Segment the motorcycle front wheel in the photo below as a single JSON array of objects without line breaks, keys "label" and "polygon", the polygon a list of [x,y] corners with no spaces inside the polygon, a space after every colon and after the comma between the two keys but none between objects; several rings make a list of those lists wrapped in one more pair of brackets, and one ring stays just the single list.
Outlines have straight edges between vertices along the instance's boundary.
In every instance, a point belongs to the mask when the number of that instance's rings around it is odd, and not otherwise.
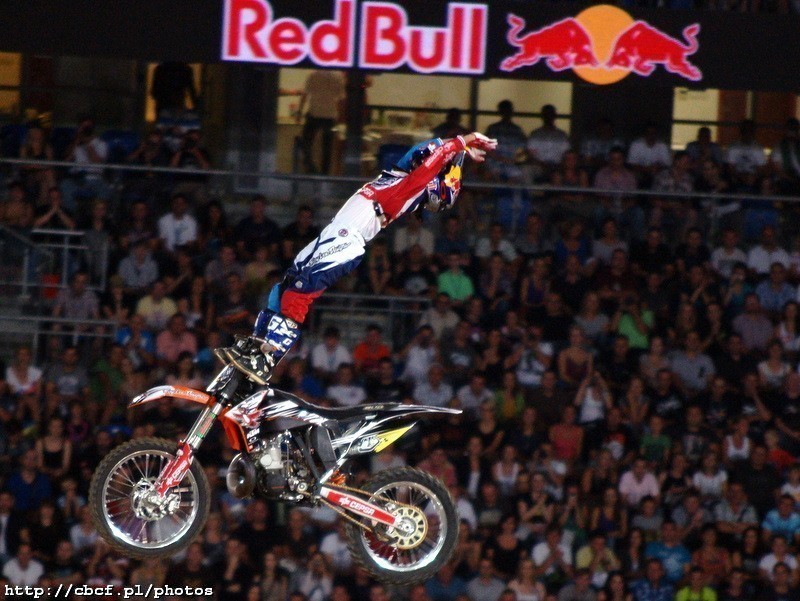
[{"label": "motorcycle front wheel", "polygon": [[97,531],[111,546],[128,556],[136,558],[166,557],[185,549],[200,532],[208,516],[210,491],[206,477],[199,463],[194,460],[182,482],[168,492],[164,499],[154,493],[154,484],[166,464],[175,457],[176,443],[165,439],[151,438],[138,438],[116,447],[99,464],[92,477],[88,502]]},{"label": "motorcycle front wheel", "polygon": [[458,537],[459,522],[453,499],[442,481],[428,473],[414,468],[403,467],[386,470],[379,473],[359,489],[369,494],[369,501],[402,518],[403,531],[366,521],[367,529],[347,521],[348,546],[354,559],[377,578],[387,584],[408,585],[424,581],[435,575],[452,556]]}]

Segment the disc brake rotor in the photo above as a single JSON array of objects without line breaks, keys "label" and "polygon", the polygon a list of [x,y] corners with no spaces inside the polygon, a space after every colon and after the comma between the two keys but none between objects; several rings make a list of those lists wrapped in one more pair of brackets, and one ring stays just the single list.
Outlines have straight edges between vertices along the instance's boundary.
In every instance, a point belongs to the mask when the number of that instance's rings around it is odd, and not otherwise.
[{"label": "disc brake rotor", "polygon": [[391,528],[385,533],[396,548],[403,550],[409,550],[418,547],[425,539],[428,529],[427,520],[423,512],[419,508],[403,505],[395,509],[392,514],[400,518],[400,522],[397,527]]}]

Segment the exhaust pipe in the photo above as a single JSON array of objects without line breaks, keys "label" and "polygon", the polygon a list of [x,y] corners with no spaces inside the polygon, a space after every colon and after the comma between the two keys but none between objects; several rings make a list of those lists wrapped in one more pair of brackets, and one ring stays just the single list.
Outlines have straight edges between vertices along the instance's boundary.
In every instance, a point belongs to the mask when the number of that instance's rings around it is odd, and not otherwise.
[{"label": "exhaust pipe", "polygon": [[240,453],[234,457],[229,466],[226,477],[226,484],[229,492],[236,498],[246,498],[252,496],[256,483],[256,469],[251,459],[247,456]]}]

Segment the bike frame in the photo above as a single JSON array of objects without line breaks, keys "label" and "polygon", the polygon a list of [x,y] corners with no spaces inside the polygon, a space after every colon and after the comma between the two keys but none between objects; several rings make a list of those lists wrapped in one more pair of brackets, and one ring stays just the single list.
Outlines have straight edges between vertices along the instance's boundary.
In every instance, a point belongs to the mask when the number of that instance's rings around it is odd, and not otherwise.
[{"label": "bike frame", "polygon": [[[217,419],[221,419],[227,439],[233,449],[243,452],[250,452],[253,447],[248,440],[243,428],[252,426],[260,417],[259,405],[267,391],[263,392],[251,412],[232,407],[228,404],[233,394],[225,395],[226,391],[233,381],[238,386],[241,376],[228,365],[208,387],[207,393],[186,387],[165,385],[152,388],[130,401],[129,408],[168,398],[177,398],[197,403],[205,407],[198,417],[184,440],[179,443],[175,458],[168,462],[156,482],[156,490],[162,498],[182,481],[191,466],[195,452]],[[399,526],[399,519],[378,506],[367,501],[329,486],[322,486],[317,494],[320,498],[346,511],[390,527]]]}]

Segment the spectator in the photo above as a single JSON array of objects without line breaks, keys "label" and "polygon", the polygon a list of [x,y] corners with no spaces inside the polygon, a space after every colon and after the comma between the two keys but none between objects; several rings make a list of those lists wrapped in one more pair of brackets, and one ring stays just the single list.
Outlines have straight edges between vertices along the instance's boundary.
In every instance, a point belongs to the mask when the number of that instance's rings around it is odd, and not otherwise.
[{"label": "spectator", "polygon": [[[211,168],[210,154],[203,144],[200,130],[196,127],[192,127],[183,134],[178,148],[170,160],[170,167],[188,172],[207,170]],[[204,186],[208,176],[200,174],[185,175],[181,174],[176,176],[176,185],[173,190],[173,194],[184,194],[193,198],[196,203],[204,201],[206,197]]]},{"label": "spectator", "polygon": [[64,417],[67,412],[67,407],[71,402],[87,398],[89,391],[89,379],[86,369],[79,364],[80,356],[76,346],[67,346],[62,352],[60,361],[49,369],[45,381],[45,417],[58,413]]},{"label": "spectator", "polygon": [[637,458],[634,462],[631,469],[623,474],[619,483],[619,491],[628,507],[631,508],[639,504],[644,497],[649,495],[655,498],[659,498],[660,492],[658,482],[654,474],[648,470],[647,463],[644,458]]},{"label": "spectator", "polygon": [[611,572],[618,570],[621,565],[615,553],[606,543],[606,534],[598,529],[589,533],[589,543],[577,551],[575,562],[578,572],[576,576],[579,580],[581,576],[581,570],[589,571],[590,575],[591,586],[598,590],[604,587]]},{"label": "spectator", "polygon": [[691,554],[680,541],[675,523],[666,520],[662,526],[661,540],[649,543],[646,550],[646,557],[658,560],[664,567],[666,581],[675,586],[688,572],[691,560]]},{"label": "spectator", "polygon": [[675,376],[677,384],[684,396],[688,398],[695,398],[701,393],[707,390],[715,373],[715,367],[710,357],[701,352],[701,341],[698,332],[691,332],[686,335],[684,343],[686,349],[682,352],[676,352],[671,361],[671,370]]},{"label": "spectator", "polygon": [[462,255],[469,255],[470,248],[462,231],[460,218],[456,215],[450,214],[444,220],[440,236],[436,238],[434,249],[438,262],[443,263],[451,254]]},{"label": "spectator", "polygon": [[523,176],[519,164],[527,146],[527,139],[522,129],[513,121],[514,111],[513,103],[509,100],[501,100],[496,107],[500,116],[500,120],[490,125],[486,131],[486,136],[498,140],[497,148],[486,161],[486,169],[488,177],[493,180],[507,182],[520,182]]},{"label": "spectator", "polygon": [[445,139],[467,134],[470,131],[461,124],[462,112],[460,109],[454,107],[447,110],[445,120],[440,124],[431,129],[434,137]]},{"label": "spectator", "polygon": [[512,243],[504,237],[503,227],[499,223],[495,223],[490,226],[489,235],[478,240],[474,252],[475,256],[487,263],[490,258],[498,252],[505,261],[512,263],[517,260],[517,253]]},{"label": "spectator", "polygon": [[188,212],[189,206],[187,196],[179,193],[172,196],[172,210],[158,220],[158,233],[164,247],[169,251],[174,251],[177,247],[194,244],[198,237],[198,224],[194,217]]},{"label": "spectator", "polygon": [[353,365],[349,363],[343,363],[338,367],[336,378],[327,389],[327,396],[332,399],[340,406],[353,406],[364,402],[367,398],[367,394],[364,388],[358,384],[355,378],[355,371]]},{"label": "spectator", "polygon": [[314,223],[314,216],[312,208],[307,205],[301,205],[298,208],[295,220],[283,228],[281,242],[281,256],[284,261],[290,261],[302,249],[319,235],[320,230]]},{"label": "spectator", "polygon": [[424,404],[441,407],[445,407],[453,398],[453,390],[451,386],[444,381],[444,371],[440,364],[432,364],[428,371],[427,381],[418,382],[415,387],[412,395],[415,402],[419,404]]},{"label": "spectator", "polygon": [[6,488],[14,496],[14,504],[17,510],[23,513],[36,509],[43,500],[50,498],[52,491],[50,479],[37,469],[37,452],[33,448],[24,452],[19,459],[19,469],[10,476],[6,484]]},{"label": "spectator", "polygon": [[758,296],[762,307],[770,316],[777,317],[783,309],[785,304],[795,299],[797,295],[796,288],[786,281],[786,268],[780,262],[775,262],[770,266],[768,279],[763,280],[756,288],[755,292]]},{"label": "spectator", "polygon": [[198,348],[197,339],[194,333],[188,330],[185,317],[181,313],[176,313],[170,316],[166,329],[159,334],[156,339],[156,354],[158,359],[162,361],[165,367],[174,365],[178,360],[179,356],[185,353],[189,353],[193,356],[196,355]]},{"label": "spectator", "polygon": [[749,251],[747,259],[747,267],[757,276],[764,276],[768,274],[773,264],[778,263],[788,269],[790,261],[788,253],[782,248],[777,245],[776,238],[776,232],[773,226],[767,225],[762,229],[761,242]]},{"label": "spectator", "polygon": [[[342,119],[344,102],[346,97],[345,78],[342,72],[331,70],[314,70],[307,77],[297,113],[298,124],[307,104],[308,108],[305,117],[305,121],[301,136],[304,166],[307,173],[316,174],[329,174],[334,136],[333,128],[336,122]],[[321,170],[317,168],[314,158],[314,142],[318,132],[322,133]]]},{"label": "spectator", "polygon": [[[72,278],[69,287],[61,290],[56,297],[53,309],[53,317],[79,322],[87,320],[99,319],[99,300],[96,294],[88,288],[89,280],[88,275],[84,272],[77,272]],[[78,332],[86,331],[90,327],[84,324],[77,323],[74,330]],[[53,329],[57,330],[61,328],[60,324],[56,324]]]},{"label": "spectator", "polygon": [[381,341],[382,329],[374,323],[367,327],[364,340],[355,347],[353,353],[353,359],[355,363],[356,369],[362,376],[369,378],[377,375],[380,361],[385,358],[389,358],[391,353],[389,348]]},{"label": "spectator", "polygon": [[544,540],[534,546],[531,552],[531,556],[539,574],[549,592],[559,590],[573,575],[573,563],[571,549],[561,541],[562,530],[557,526],[549,526],[545,533]]},{"label": "spectator", "polygon": [[452,310],[449,294],[442,292],[436,295],[433,306],[426,310],[422,315],[420,321],[420,325],[425,325],[430,326],[437,341],[444,342],[444,335],[452,333],[459,321],[459,315]]},{"label": "spectator", "polygon": [[769,319],[764,315],[758,294],[750,293],[745,297],[744,312],[736,317],[732,323],[732,330],[739,335],[745,350],[749,352],[766,350],[767,345],[772,336],[772,325]]},{"label": "spectator", "polygon": [[217,294],[224,292],[226,282],[229,275],[235,274],[244,280],[245,274],[244,267],[238,262],[233,245],[224,244],[220,247],[218,258],[212,260],[207,264],[204,275],[209,288],[212,293]]},{"label": "spectator", "polygon": [[47,204],[39,209],[36,213],[32,226],[33,228],[63,230],[74,230],[76,226],[76,221],[70,212],[63,207],[63,195],[61,191],[58,187],[54,186],[48,189],[46,197]]},{"label": "spectator", "polygon": [[74,138],[66,154],[66,160],[76,165],[70,171],[70,177],[64,179],[61,183],[61,188],[64,195],[64,205],[67,210],[75,211],[78,207],[77,201],[78,197],[96,199],[108,199],[110,188],[103,178],[103,169],[100,165],[106,163],[108,156],[108,144],[95,135],[95,123],[91,117],[83,117],[80,121]]},{"label": "spectator", "polygon": [[674,590],[672,584],[667,581],[664,576],[664,569],[660,560],[653,558],[647,561],[645,571],[645,577],[632,583],[631,590],[634,601],[673,601]]},{"label": "spectator", "polygon": [[671,154],[667,145],[658,138],[658,130],[655,124],[648,124],[644,131],[644,136],[633,141],[628,149],[627,162],[637,172],[639,181],[647,188],[651,182],[656,173],[669,166],[672,162]]},{"label": "spectator", "polygon": [[515,249],[525,259],[529,261],[536,257],[552,253],[554,249],[552,242],[545,229],[545,224],[544,219],[540,213],[532,212],[526,218],[523,230],[518,236],[515,242]]},{"label": "spectator", "polygon": [[[45,202],[51,189],[56,186],[55,173],[51,167],[30,164],[21,166],[20,171],[22,185],[35,197],[37,203]],[[54,160],[53,148],[47,139],[44,129],[38,122],[33,122],[29,126],[24,139],[20,147],[19,154],[19,159],[44,160]]]},{"label": "spectator", "polygon": [[177,313],[177,306],[173,299],[166,295],[166,287],[163,281],[157,280],[152,285],[150,289],[150,294],[141,298],[136,306],[136,314],[140,315],[144,318],[146,326],[151,330],[158,331],[166,327],[171,317]]},{"label": "spectator", "polygon": [[778,564],[784,564],[791,570],[792,580],[796,580],[798,573],[798,561],[792,554],[786,538],[779,534],[775,534],[771,540],[770,553],[764,555],[759,562],[758,567],[763,579],[768,582],[774,581],[775,572],[774,569]]},{"label": "spectator", "polygon": [[268,200],[262,195],[255,195],[250,202],[248,215],[240,220],[234,228],[233,237],[235,241],[237,254],[245,260],[253,259],[254,255],[253,250],[263,246],[268,248],[271,256],[275,256],[279,249],[280,231],[276,223],[266,216],[265,209]]},{"label": "spectator", "polygon": [[718,165],[722,165],[724,157],[723,152],[719,145],[712,141],[711,130],[708,126],[703,126],[698,129],[696,140],[688,143],[685,150],[692,162],[692,166],[695,171],[699,171],[701,166],[706,161],[711,161]]},{"label": "spectator", "polygon": [[613,124],[611,120],[606,118],[599,118],[596,123],[593,132],[582,141],[580,150],[583,161],[591,168],[595,170],[603,164],[607,159],[611,151],[615,148],[623,148],[624,142],[619,136],[615,135]]},{"label": "spectator", "polygon": [[788,118],[784,127],[784,136],[778,145],[772,151],[770,157],[771,164],[777,172],[779,190],[787,194],[793,194],[797,192],[800,181],[800,121],[795,118]]},{"label": "spectator", "polygon": [[728,146],[725,161],[733,173],[737,175],[752,174],[761,170],[767,163],[766,155],[763,147],[755,140],[755,123],[749,119],[744,119],[739,126],[739,131],[740,135],[739,140],[735,141]]},{"label": "spectator", "polygon": [[124,293],[128,295],[138,295],[147,289],[158,279],[159,273],[157,264],[150,254],[150,245],[148,240],[144,239],[135,241],[129,255],[122,259],[118,268],[118,274],[122,279]]},{"label": "spectator", "polygon": [[702,569],[698,567],[693,567],[689,573],[689,581],[685,586],[678,590],[675,599],[677,601],[693,601],[697,599],[705,601],[717,601],[717,593],[715,589],[707,585],[705,580],[705,576]]},{"label": "spectator", "polygon": [[725,279],[730,279],[735,265],[747,263],[747,257],[743,251],[738,247],[739,237],[737,230],[730,228],[726,228],[722,234],[722,245],[716,248],[711,255],[711,264],[715,272]]},{"label": "spectator", "polygon": [[536,164],[542,166],[545,172],[551,172],[561,161],[563,156],[570,148],[569,136],[564,131],[555,126],[555,122],[558,116],[555,106],[548,104],[541,107],[542,126],[532,131],[527,141],[527,150],[532,161]]},{"label": "spectator", "polygon": [[432,256],[434,252],[434,235],[430,230],[423,226],[422,217],[421,213],[414,213],[406,221],[405,225],[396,231],[394,239],[394,246],[393,250],[396,255],[401,255],[410,251],[413,246],[419,246],[424,257],[428,258]]},{"label": "spectator", "polygon": [[3,566],[3,575],[12,586],[28,587],[32,587],[39,584],[39,580],[44,574],[44,568],[43,564],[34,558],[31,545],[28,543],[23,543],[19,545],[16,555]]},{"label": "spectator", "polygon": [[12,181],[7,185],[8,194],[0,212],[0,217],[2,224],[16,230],[27,230],[32,226],[34,218],[34,210],[33,206],[26,197],[26,193],[22,184],[18,181]]},{"label": "spectator", "polygon": [[585,568],[576,570],[574,581],[561,588],[557,596],[558,601],[595,601],[597,598],[596,592],[592,587],[592,577],[591,570]]},{"label": "spectator", "polygon": [[331,380],[342,364],[352,364],[352,357],[349,351],[340,341],[340,332],[338,328],[334,326],[328,326],[323,333],[323,341],[312,348],[310,356],[310,363],[315,372],[318,377],[325,381]]}]

